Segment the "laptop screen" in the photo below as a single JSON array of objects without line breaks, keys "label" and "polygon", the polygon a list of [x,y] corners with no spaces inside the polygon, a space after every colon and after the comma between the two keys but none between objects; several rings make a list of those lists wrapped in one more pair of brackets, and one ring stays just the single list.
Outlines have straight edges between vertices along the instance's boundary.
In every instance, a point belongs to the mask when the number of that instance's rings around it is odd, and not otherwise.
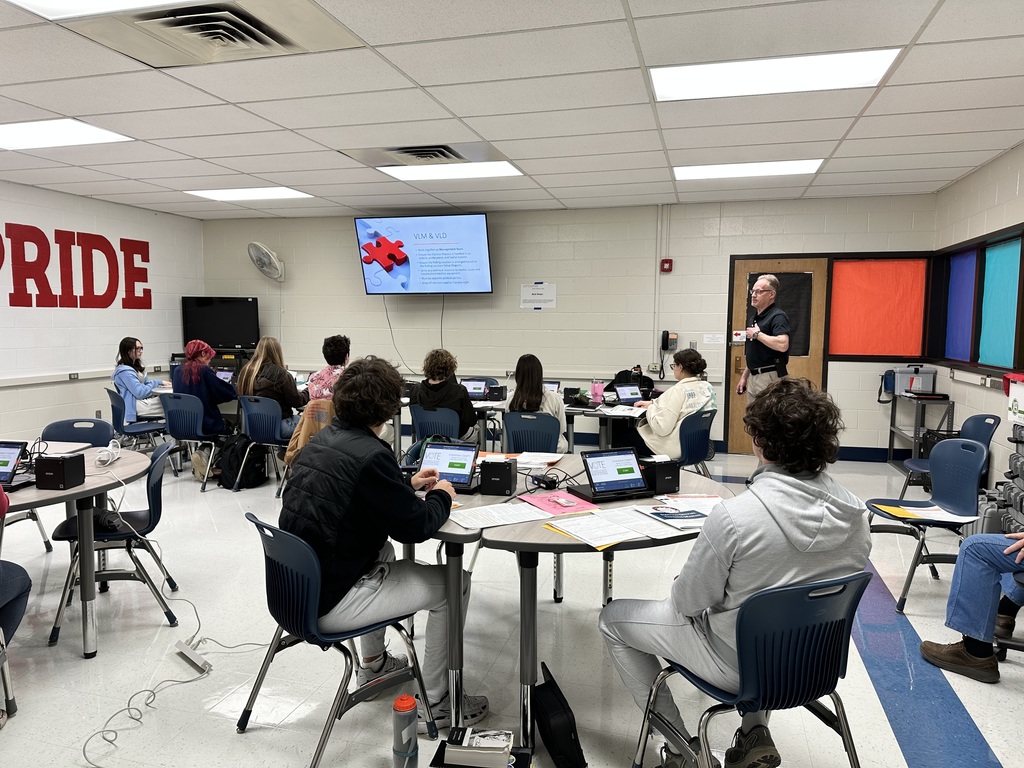
[{"label": "laptop screen", "polygon": [[619,403],[629,405],[641,401],[643,398],[638,385],[634,384],[624,384],[615,386],[617,396]]},{"label": "laptop screen", "polygon": [[230,383],[234,372],[231,370],[216,370],[216,376],[223,381]]},{"label": "laptop screen", "polygon": [[462,379],[461,383],[466,389],[471,399],[482,398],[485,394],[486,384],[486,380],[468,379]]},{"label": "laptop screen", "polygon": [[545,388],[553,392],[558,392],[560,387],[560,381],[549,380],[545,380],[543,383]]},{"label": "laptop screen", "polygon": [[12,481],[19,465],[22,454],[26,446],[25,442],[0,442],[0,483],[8,483]]},{"label": "laptop screen", "polygon": [[584,452],[581,455],[591,485],[596,493],[601,493],[628,490],[642,490],[647,487],[642,475],[634,448]]},{"label": "laptop screen", "polygon": [[446,480],[455,485],[467,485],[470,481],[477,453],[477,446],[468,444],[457,444],[429,443],[424,446],[419,470],[437,468],[441,480]]}]

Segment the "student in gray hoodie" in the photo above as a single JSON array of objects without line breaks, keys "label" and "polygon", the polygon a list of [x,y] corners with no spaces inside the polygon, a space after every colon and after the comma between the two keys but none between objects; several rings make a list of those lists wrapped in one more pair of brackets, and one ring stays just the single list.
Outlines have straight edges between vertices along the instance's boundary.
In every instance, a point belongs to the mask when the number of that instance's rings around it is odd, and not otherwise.
[{"label": "student in gray hoodie", "polygon": [[[871,546],[865,504],[823,471],[836,460],[842,423],[839,409],[828,396],[803,379],[785,378],[772,383],[748,408],[743,421],[761,465],[753,474],[747,491],[714,507],[665,600],[615,600],[602,610],[599,624],[615,666],[638,706],[644,709],[652,683],[662,667],[658,657],[671,658],[723,690],[738,691],[735,629],[738,609],[746,599],[763,589],[829,579],[863,571]],[[745,716],[726,757],[726,768],[779,765],[780,758],[769,733],[764,712]],[[685,728],[667,687],[661,688],[656,709],[685,734],[692,750],[699,745]],[[680,768],[697,763],[666,746],[662,748],[662,766]]]}]

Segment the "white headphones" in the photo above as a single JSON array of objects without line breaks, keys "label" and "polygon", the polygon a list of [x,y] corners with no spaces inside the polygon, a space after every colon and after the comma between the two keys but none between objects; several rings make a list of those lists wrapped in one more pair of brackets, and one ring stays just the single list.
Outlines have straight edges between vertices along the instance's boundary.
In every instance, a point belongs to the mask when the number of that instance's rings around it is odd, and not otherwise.
[{"label": "white headphones", "polygon": [[111,440],[107,447],[100,448],[95,458],[95,464],[99,467],[105,467],[110,465],[117,461],[120,457],[121,447],[119,443],[115,440]]}]

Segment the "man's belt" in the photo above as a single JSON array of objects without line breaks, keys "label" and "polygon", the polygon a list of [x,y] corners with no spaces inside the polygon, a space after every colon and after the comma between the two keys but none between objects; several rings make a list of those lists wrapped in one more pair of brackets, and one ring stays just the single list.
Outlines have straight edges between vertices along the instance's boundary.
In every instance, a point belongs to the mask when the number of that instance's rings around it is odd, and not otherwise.
[{"label": "man's belt", "polygon": [[750,373],[753,375],[757,375],[771,372],[775,372],[778,370],[774,364],[773,365],[750,369]]}]

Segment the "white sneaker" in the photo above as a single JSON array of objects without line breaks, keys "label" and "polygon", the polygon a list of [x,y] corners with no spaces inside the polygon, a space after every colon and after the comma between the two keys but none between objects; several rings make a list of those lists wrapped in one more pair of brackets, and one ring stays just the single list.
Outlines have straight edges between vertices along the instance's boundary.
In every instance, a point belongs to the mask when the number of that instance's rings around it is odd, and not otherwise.
[{"label": "white sneaker", "polygon": [[[482,720],[489,713],[489,702],[485,696],[472,696],[464,693],[463,700],[463,724],[467,726],[472,725]],[[447,691],[440,701],[430,706],[436,726],[439,730],[451,727],[452,721],[450,696]],[[421,734],[427,733],[427,722],[422,708],[418,708],[417,732]]]},{"label": "white sneaker", "polygon": [[[385,651],[383,664],[379,670],[375,671],[367,667],[360,666],[357,670],[356,676],[357,680],[357,686],[361,687],[372,681],[408,666],[408,658],[404,655],[393,655]],[[381,694],[379,692],[366,698],[365,701],[371,701],[377,698]]]}]

